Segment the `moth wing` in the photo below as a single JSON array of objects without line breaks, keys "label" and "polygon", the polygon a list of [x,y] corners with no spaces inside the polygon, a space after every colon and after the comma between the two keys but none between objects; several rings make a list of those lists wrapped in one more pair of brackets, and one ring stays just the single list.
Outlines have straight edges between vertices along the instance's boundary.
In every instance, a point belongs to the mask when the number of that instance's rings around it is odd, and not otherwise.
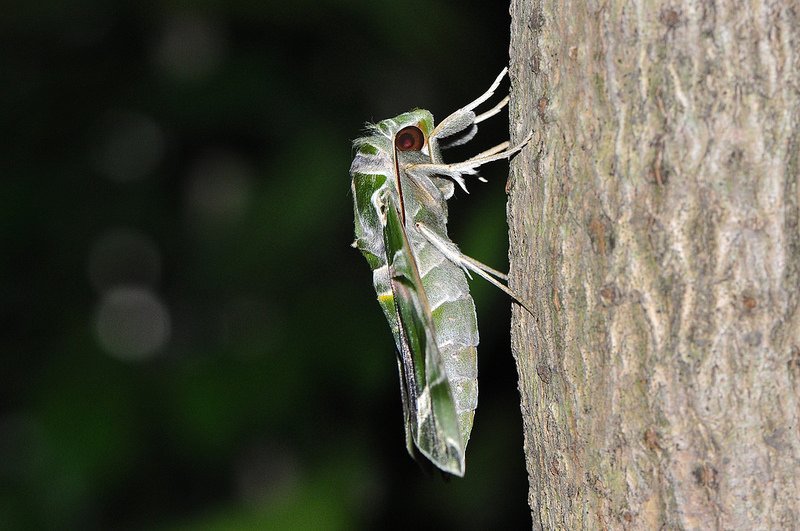
[{"label": "moth wing", "polygon": [[464,445],[459,427],[455,402],[442,357],[437,345],[431,312],[415,259],[397,208],[390,203],[385,206],[384,240],[390,279],[398,325],[399,360],[407,440],[410,454],[415,457],[409,438],[420,452],[439,468],[454,475],[464,476]]}]

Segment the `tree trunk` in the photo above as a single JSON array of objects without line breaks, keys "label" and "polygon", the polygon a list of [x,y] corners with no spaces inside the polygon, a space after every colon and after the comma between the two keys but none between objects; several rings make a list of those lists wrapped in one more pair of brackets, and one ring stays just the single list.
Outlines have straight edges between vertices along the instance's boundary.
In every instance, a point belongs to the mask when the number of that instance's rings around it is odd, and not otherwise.
[{"label": "tree trunk", "polygon": [[512,343],[518,363],[533,525],[545,529],[787,529],[800,527],[800,244],[798,198],[800,135],[800,4],[795,0],[728,1],[676,0],[539,1],[512,0],[512,137],[518,140],[531,130],[535,137],[515,160],[508,185],[512,285],[534,308],[535,318],[516,307],[512,324]]}]

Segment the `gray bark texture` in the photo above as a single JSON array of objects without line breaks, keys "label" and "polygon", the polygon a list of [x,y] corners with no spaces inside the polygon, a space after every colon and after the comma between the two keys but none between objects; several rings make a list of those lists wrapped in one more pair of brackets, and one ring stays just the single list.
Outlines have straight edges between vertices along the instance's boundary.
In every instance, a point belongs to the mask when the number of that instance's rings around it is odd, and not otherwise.
[{"label": "gray bark texture", "polygon": [[800,2],[796,0],[727,1],[699,0],[512,0],[511,137],[517,141],[533,130],[533,140],[513,162],[509,185],[511,285],[534,309],[535,318],[516,306],[512,323],[512,344],[518,364],[533,526],[542,529],[800,529],[800,218],[798,191],[800,139]]}]

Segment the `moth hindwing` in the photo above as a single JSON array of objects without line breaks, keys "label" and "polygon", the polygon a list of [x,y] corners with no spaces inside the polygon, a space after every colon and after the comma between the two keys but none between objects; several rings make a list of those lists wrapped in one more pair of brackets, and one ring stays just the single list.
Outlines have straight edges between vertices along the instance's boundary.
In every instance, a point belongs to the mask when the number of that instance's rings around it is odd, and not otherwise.
[{"label": "moth hindwing", "polygon": [[447,200],[453,195],[456,184],[466,191],[465,177],[476,175],[478,167],[485,163],[510,157],[524,146],[531,136],[513,148],[506,142],[460,163],[443,163],[441,148],[466,143],[476,134],[478,123],[499,112],[508,103],[508,97],[482,115],[474,113],[477,107],[491,97],[506,73],[505,68],[489,89],[475,101],[453,113],[436,126],[429,111],[418,109],[369,126],[367,135],[354,141],[356,153],[350,169],[355,219],[355,245],[366,258],[373,273],[373,284],[395,340],[401,384],[407,449],[413,457],[421,455],[446,473],[463,476],[465,469],[465,451],[472,427],[477,400],[477,359],[478,331],[474,304],[467,283],[467,271],[476,272],[516,298],[496,277],[505,280],[504,275],[462,254],[447,235]]}]

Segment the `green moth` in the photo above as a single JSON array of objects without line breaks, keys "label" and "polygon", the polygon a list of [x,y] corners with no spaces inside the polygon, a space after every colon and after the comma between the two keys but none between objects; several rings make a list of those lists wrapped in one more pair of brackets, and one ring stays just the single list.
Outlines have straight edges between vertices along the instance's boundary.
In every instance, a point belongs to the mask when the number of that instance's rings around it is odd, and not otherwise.
[{"label": "green moth", "polygon": [[363,253],[372,271],[375,291],[395,339],[403,405],[407,450],[416,459],[420,453],[441,470],[459,476],[465,473],[465,449],[471,432],[477,401],[477,346],[479,342],[475,307],[466,281],[471,270],[518,300],[510,290],[496,279],[508,280],[505,275],[461,253],[447,235],[447,200],[454,195],[455,183],[466,192],[465,176],[476,175],[479,166],[492,161],[509,158],[526,144],[530,135],[519,145],[509,148],[508,141],[460,163],[443,163],[440,149],[469,142],[477,131],[477,124],[501,111],[509,101],[508,96],[487,112],[476,114],[474,110],[492,96],[506,73],[505,68],[487,91],[473,102],[451,114],[435,127],[430,111],[417,109],[368,127],[367,135],[354,141],[356,153],[350,170],[355,219],[355,246]]}]

